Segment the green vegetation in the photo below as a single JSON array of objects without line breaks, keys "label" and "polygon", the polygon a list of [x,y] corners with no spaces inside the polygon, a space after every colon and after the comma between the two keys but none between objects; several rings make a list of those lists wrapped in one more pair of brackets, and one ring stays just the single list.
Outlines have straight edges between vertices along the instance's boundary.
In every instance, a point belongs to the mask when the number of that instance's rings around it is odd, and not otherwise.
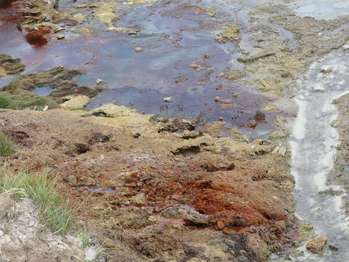
[{"label": "green vegetation", "polygon": [[90,245],[90,239],[89,234],[85,231],[81,231],[78,235],[78,239],[79,239],[81,243],[81,247],[85,249],[86,248]]},{"label": "green vegetation", "polygon": [[13,143],[4,133],[0,132],[0,155],[1,157],[5,157],[9,156],[15,152],[14,148],[14,144]]},{"label": "green vegetation", "polygon": [[58,194],[55,188],[54,181],[50,180],[47,173],[30,173],[22,172],[15,174],[4,168],[0,172],[0,192],[10,192],[15,198],[22,198],[26,197],[32,199],[34,203],[38,208],[41,221],[51,230],[55,233],[63,234],[67,233],[71,225],[71,213],[66,204]]},{"label": "green vegetation", "polygon": [[24,91],[18,92],[14,94],[11,94],[5,91],[0,91],[0,108],[15,109],[20,109],[38,107],[44,108],[42,107],[49,106],[50,108],[58,106],[57,105],[52,99],[46,97],[42,97],[38,96],[33,93],[28,91]]}]

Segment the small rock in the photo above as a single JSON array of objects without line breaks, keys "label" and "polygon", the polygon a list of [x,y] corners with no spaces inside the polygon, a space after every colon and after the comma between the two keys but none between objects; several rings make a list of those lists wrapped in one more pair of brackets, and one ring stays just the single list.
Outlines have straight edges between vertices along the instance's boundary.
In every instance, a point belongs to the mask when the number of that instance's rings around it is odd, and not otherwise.
[{"label": "small rock", "polygon": [[214,99],[215,102],[221,104],[232,104],[232,100],[228,99],[225,99],[218,96],[217,95]]},{"label": "small rock", "polygon": [[182,155],[186,156],[188,155],[200,153],[201,149],[200,145],[184,145],[177,148],[173,151],[171,152],[175,155]]},{"label": "small rock", "polygon": [[321,73],[326,74],[327,74],[331,73],[333,69],[331,67],[327,66],[323,66],[321,69]]},{"label": "small rock", "polygon": [[145,50],[141,47],[135,47],[134,51],[138,53],[141,52],[142,52]]},{"label": "small rock", "polygon": [[328,240],[327,237],[323,236],[317,236],[317,237],[309,241],[306,245],[306,249],[313,253],[319,254],[317,253],[319,253],[323,250],[326,245]]},{"label": "small rock", "polygon": [[202,214],[197,211],[192,207],[187,205],[177,205],[179,206],[174,206],[164,209],[161,214],[166,217],[171,218],[182,218],[186,223],[190,225],[201,226],[207,225],[209,224],[209,220],[207,215]]},{"label": "small rock", "polygon": [[197,70],[201,68],[201,66],[200,65],[196,63],[192,63],[190,66],[191,68]]},{"label": "small rock", "polygon": [[100,107],[93,110],[91,113],[93,116],[104,117],[122,117],[129,116],[135,112],[135,110],[124,106],[120,106],[113,104],[105,104]]},{"label": "small rock", "polygon": [[96,80],[96,84],[99,85],[103,84],[104,82],[105,81],[99,78],[97,79]]},{"label": "small rock", "polygon": [[153,223],[155,223],[159,220],[154,216],[149,216],[148,220]]},{"label": "small rock", "polygon": [[144,193],[140,193],[131,198],[131,201],[136,204],[140,205],[144,205],[146,202],[146,198]]},{"label": "small rock", "polygon": [[230,171],[236,168],[234,163],[227,163],[221,162],[217,163],[211,162],[207,162],[200,166],[208,172],[226,171]]},{"label": "small rock", "polygon": [[180,135],[181,138],[186,139],[192,139],[202,136],[202,132],[197,131],[183,130],[185,131],[181,134]]},{"label": "small rock", "polygon": [[253,119],[249,121],[246,125],[246,127],[253,129],[255,129],[257,126],[257,121]]},{"label": "small rock", "polygon": [[212,9],[214,8],[210,8],[207,10],[207,14],[211,17],[215,17],[216,15],[216,10]]},{"label": "small rock", "polygon": [[158,131],[159,133],[164,132],[176,132],[186,130],[193,131],[196,127],[196,123],[195,125],[194,121],[189,121],[184,119],[180,119],[174,118],[176,119],[170,119],[166,121],[164,126],[160,127]]},{"label": "small rock", "polygon": [[67,101],[62,104],[61,103],[61,107],[65,108],[66,109],[73,110],[77,110],[82,109],[89,103],[90,99],[88,96],[80,95],[76,96],[69,97]]},{"label": "small rock", "polygon": [[65,35],[63,34],[59,34],[56,36],[57,40],[60,40],[65,39]]},{"label": "small rock", "polygon": [[58,27],[53,31],[56,33],[66,30],[62,27]]},{"label": "small rock", "polygon": [[173,98],[171,97],[164,97],[163,100],[164,102],[169,103],[173,101]]}]

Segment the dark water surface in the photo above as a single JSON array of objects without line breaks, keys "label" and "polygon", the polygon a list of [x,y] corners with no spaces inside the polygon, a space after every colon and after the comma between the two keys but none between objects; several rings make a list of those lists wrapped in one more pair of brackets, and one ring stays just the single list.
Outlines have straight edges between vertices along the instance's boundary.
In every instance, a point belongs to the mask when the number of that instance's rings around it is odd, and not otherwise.
[{"label": "dark water surface", "polygon": [[[92,108],[110,102],[134,107],[142,112],[172,116],[193,117],[200,116],[209,121],[224,118],[228,125],[241,127],[254,117],[256,111],[262,109],[269,100],[261,94],[241,81],[232,81],[224,78],[223,73],[232,70],[244,70],[244,66],[237,61],[239,54],[237,43],[232,42],[221,44],[215,40],[216,34],[225,26],[242,21],[238,16],[231,16],[231,10],[217,10],[218,15],[210,16],[205,10],[208,1],[177,1],[169,2],[159,1],[153,5],[128,8],[117,22],[117,26],[137,29],[138,35],[109,31],[93,20],[66,31],[64,40],[51,39],[47,45],[40,48],[34,48],[25,41],[22,33],[17,30],[12,19],[8,19],[11,9],[1,10],[0,15],[1,22],[0,27],[0,53],[5,53],[17,58],[21,58],[26,67],[25,73],[37,72],[59,66],[79,70],[84,74],[77,79],[83,85],[94,86],[97,79],[103,80],[106,88],[91,103],[88,108]],[[269,122],[263,122],[251,133],[261,133],[270,128]],[[76,28],[91,27],[95,32],[86,36],[77,32]],[[172,103],[164,103],[164,97],[172,97]],[[271,122],[273,116],[267,113],[267,121]],[[69,1],[65,1],[62,6],[69,8]],[[144,51],[136,52],[135,47],[141,47]],[[0,85],[6,84],[9,80],[2,79]]]}]

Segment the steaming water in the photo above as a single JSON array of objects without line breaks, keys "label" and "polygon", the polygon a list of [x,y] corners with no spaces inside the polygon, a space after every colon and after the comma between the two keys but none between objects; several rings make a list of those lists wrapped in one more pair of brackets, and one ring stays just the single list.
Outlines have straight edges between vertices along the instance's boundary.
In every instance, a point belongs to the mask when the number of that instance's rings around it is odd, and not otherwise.
[{"label": "steaming water", "polygon": [[[325,57],[312,65],[307,73],[298,83],[298,94],[295,99],[299,109],[298,115],[295,121],[290,143],[292,151],[291,171],[296,181],[296,203],[297,215],[307,222],[313,224],[317,233],[325,235],[329,238],[330,244],[338,248],[337,252],[327,250],[323,257],[307,254],[302,257],[298,257],[293,261],[349,261],[349,222],[342,207],[342,199],[346,194],[342,187],[327,184],[327,177],[333,168],[339,137],[337,130],[332,126],[337,117],[337,111],[333,101],[349,91],[349,51],[339,50]],[[328,190],[332,190],[336,192],[335,196],[322,193]]]}]

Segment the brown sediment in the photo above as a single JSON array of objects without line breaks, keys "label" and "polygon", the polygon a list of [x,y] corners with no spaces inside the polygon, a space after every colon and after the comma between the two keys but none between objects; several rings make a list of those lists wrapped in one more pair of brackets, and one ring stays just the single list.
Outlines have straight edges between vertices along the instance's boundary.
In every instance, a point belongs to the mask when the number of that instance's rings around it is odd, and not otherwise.
[{"label": "brown sediment", "polygon": [[[18,152],[7,161],[13,169],[42,170],[48,167],[55,173],[60,191],[70,202],[77,219],[95,229],[99,238],[106,246],[111,261],[121,255],[120,250],[128,250],[128,254],[124,254],[126,261],[133,256],[138,257],[140,262],[162,257],[178,261],[187,258],[186,246],[200,246],[207,256],[212,259],[218,255],[222,261],[233,261],[236,254],[244,255],[250,261],[263,261],[267,258],[259,254],[247,239],[257,238],[267,245],[262,254],[268,254],[276,246],[288,245],[292,229],[293,218],[292,211],[293,206],[292,193],[293,183],[288,174],[286,158],[273,152],[274,145],[263,145],[259,142],[243,142],[232,139],[219,139],[205,134],[193,139],[184,139],[171,132],[157,132],[165,124],[149,122],[149,117],[131,111],[110,117],[101,117],[87,116],[83,118],[79,114],[60,110],[50,110],[46,112],[22,111],[7,111],[1,113],[0,120],[6,125],[1,129],[19,145]],[[200,150],[176,155],[172,152],[184,147],[189,148],[196,145]],[[232,249],[227,249],[225,242],[229,240],[238,245]]]},{"label": "brown sediment", "polygon": [[[6,111],[0,115],[4,132],[20,146],[17,154],[8,160],[13,169],[43,170],[49,166],[56,174],[61,193],[69,199],[77,219],[96,231],[111,260],[122,261],[185,261],[196,258],[200,261],[266,261],[269,252],[274,252],[291,244],[294,224],[292,191],[294,182],[289,176],[286,149],[280,149],[274,142],[253,140],[242,138],[222,138],[204,133],[196,132],[195,124],[177,120],[149,121],[148,117],[124,109],[110,114],[103,111],[84,113],[83,119],[79,114],[58,110],[46,112],[24,112]],[[339,22],[318,21],[314,19],[295,17],[292,11],[281,5],[272,7],[261,6],[250,13],[254,24],[246,29],[234,23],[226,24],[216,21],[209,21],[206,26],[217,43],[240,45],[244,34],[248,34],[252,49],[244,50],[248,55],[239,57],[244,69],[220,69],[222,73],[216,81],[245,81],[274,96],[281,97],[310,60],[343,44],[345,34],[338,33],[329,42],[327,37],[318,36],[320,31],[328,32],[340,26]],[[5,87],[6,92],[13,94],[20,90],[31,91],[39,85],[51,85],[54,90],[49,96],[59,103],[64,102],[65,96],[81,94],[94,97],[100,90],[80,86],[72,79],[78,72],[56,68],[48,71],[19,77]],[[261,108],[265,102],[272,102],[247,94],[244,98],[245,84],[228,96],[217,96],[216,103],[223,107],[247,107],[248,116],[236,122],[237,126],[254,129],[263,124],[274,125],[267,109]],[[124,63],[123,55],[117,56],[118,42],[90,37],[91,46],[73,45],[84,58],[87,51],[90,56],[88,61],[76,59],[74,66],[89,67],[102,71],[91,71],[95,75],[109,75],[104,71],[106,65],[114,69],[119,65],[107,61],[111,57],[120,64]],[[207,74],[197,79],[202,87],[208,83],[216,66],[211,59],[221,61],[220,53],[208,53],[185,63],[190,70],[185,69],[177,76],[167,75],[166,67],[160,79],[173,80],[177,85],[173,89],[192,85],[195,75],[207,70]],[[28,42],[35,46],[46,45],[50,33],[56,25],[42,25],[40,21],[46,7],[41,6],[39,14],[26,13],[34,20],[28,24],[21,24]],[[114,14],[108,9],[113,3],[109,1],[107,5],[101,6],[97,3],[97,15],[77,12],[77,15],[103,20],[109,29],[117,31]],[[148,63],[153,62],[152,44],[142,46],[143,51],[136,54],[143,59],[138,61],[133,51],[127,59],[138,62],[128,67],[137,73],[148,67]],[[180,5],[176,8],[169,8],[158,22],[169,14],[179,18],[187,15],[204,16],[210,10],[194,5]],[[265,16],[294,36],[298,45],[292,50],[281,36],[268,27]],[[176,36],[168,35],[158,43],[165,46],[168,37],[175,46],[174,51],[181,46],[182,36],[175,31]],[[76,20],[68,16],[55,20],[67,26],[83,26]],[[229,90],[231,83],[215,83],[218,91]],[[113,55],[102,56],[97,49],[108,49]],[[237,108],[230,120],[239,117],[241,108]],[[285,139],[286,133],[280,132],[279,141]],[[48,21],[52,21],[54,11],[50,10]],[[134,46],[127,44],[125,50],[134,50]],[[58,56],[71,58],[67,52]],[[210,18],[220,14],[211,11]],[[268,110],[280,113],[274,106]],[[195,29],[190,29],[186,32],[192,35]],[[138,63],[145,63],[146,67],[139,67]],[[144,84],[142,76],[136,80]],[[86,27],[83,32],[94,31]],[[78,8],[89,10],[87,5]],[[125,30],[134,36],[135,31]],[[119,72],[118,77],[129,72]],[[187,30],[178,27],[179,32]],[[206,100],[215,98],[207,96]]]}]

